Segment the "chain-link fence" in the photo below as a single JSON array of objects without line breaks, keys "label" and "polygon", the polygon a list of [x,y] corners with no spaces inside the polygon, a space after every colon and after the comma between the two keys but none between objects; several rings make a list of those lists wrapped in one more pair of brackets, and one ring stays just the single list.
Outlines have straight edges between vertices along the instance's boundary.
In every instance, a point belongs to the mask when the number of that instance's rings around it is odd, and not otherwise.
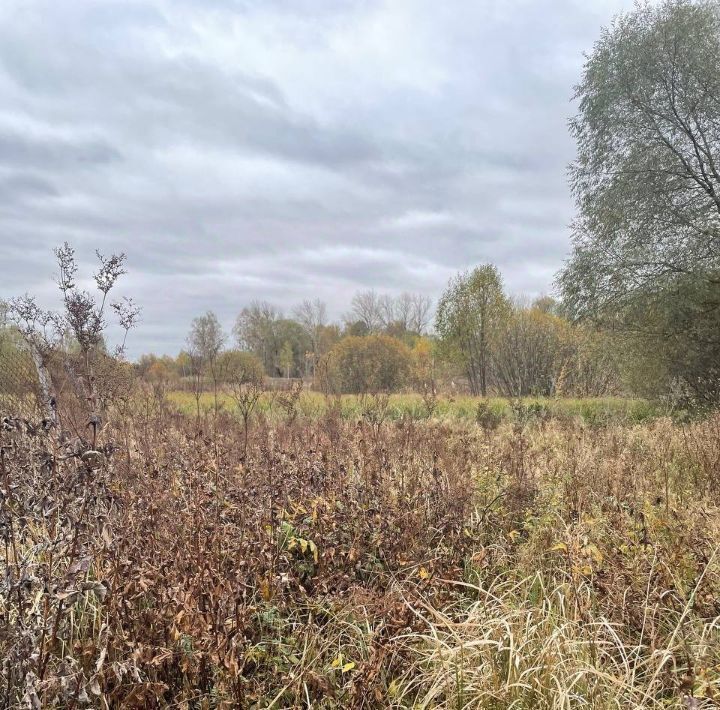
[{"label": "chain-link fence", "polygon": [[28,344],[17,334],[0,329],[0,418],[23,419],[34,424],[52,424],[60,427],[59,431],[84,436],[90,420],[102,419],[111,404],[126,403],[132,395],[134,373],[130,365],[102,352],[94,352],[90,366],[84,357],[57,348],[44,353],[42,369],[39,373]]},{"label": "chain-link fence", "polygon": [[36,417],[41,411],[40,388],[38,376],[32,357],[26,348],[14,341],[0,338],[0,417]]}]

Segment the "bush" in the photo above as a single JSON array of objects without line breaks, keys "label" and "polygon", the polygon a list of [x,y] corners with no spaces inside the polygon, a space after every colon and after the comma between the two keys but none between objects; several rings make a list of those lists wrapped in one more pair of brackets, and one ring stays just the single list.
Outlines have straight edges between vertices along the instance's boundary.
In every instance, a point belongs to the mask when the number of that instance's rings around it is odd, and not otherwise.
[{"label": "bush", "polygon": [[217,359],[218,378],[221,383],[235,384],[262,383],[264,375],[264,370],[261,360],[251,353],[237,350],[230,350],[221,353]]},{"label": "bush", "polygon": [[385,335],[374,335],[365,337],[353,336],[347,337],[333,347],[331,351],[326,374],[326,388],[332,391],[346,393],[394,392],[398,390],[407,382],[410,372],[412,360],[410,351],[403,343],[396,339]]}]

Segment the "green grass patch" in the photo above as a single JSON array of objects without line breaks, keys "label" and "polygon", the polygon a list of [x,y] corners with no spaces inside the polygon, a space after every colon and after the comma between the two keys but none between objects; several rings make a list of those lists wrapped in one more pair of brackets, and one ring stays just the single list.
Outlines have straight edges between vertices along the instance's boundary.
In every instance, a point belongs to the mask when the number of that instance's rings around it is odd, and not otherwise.
[{"label": "green grass patch", "polygon": [[[496,397],[438,396],[434,411],[430,413],[421,395],[408,393],[390,395],[385,415],[386,420],[397,420],[404,417],[456,421],[476,421],[486,413],[498,419],[526,421],[545,418],[579,418],[590,424],[601,425],[612,422],[642,423],[666,414],[660,406],[643,399],[615,397],[589,398],[530,398],[512,399]],[[312,419],[321,417],[337,402],[337,398],[329,398],[318,392],[306,391],[301,394],[297,406],[298,415]],[[339,400],[342,418],[350,420],[362,418],[373,398],[344,394]],[[168,399],[184,413],[191,415],[196,413],[196,401],[193,393],[174,391],[168,394]],[[271,393],[265,393],[258,402],[257,411],[272,419],[284,416],[283,409],[276,404]],[[200,410],[204,415],[214,410],[214,396],[207,391],[200,397]],[[221,392],[218,397],[219,405],[223,411],[232,412],[236,409],[232,398]]]}]

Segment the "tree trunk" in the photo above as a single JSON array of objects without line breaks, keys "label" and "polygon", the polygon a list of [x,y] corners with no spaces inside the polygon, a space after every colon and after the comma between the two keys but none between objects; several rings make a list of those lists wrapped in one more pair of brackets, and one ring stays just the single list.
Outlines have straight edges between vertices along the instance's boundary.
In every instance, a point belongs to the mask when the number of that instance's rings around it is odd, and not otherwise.
[{"label": "tree trunk", "polygon": [[57,402],[52,379],[43,356],[38,347],[30,343],[29,348],[38,377],[43,412],[47,421],[54,425],[59,426],[59,418],[57,408]]}]

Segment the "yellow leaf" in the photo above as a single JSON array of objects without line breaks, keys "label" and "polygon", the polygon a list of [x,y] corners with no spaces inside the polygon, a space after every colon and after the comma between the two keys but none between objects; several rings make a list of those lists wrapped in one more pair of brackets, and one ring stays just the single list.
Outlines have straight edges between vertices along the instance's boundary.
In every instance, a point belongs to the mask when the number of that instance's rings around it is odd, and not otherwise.
[{"label": "yellow leaf", "polygon": [[353,662],[348,662],[342,666],[341,672],[345,673],[353,669],[354,669],[356,664]]},{"label": "yellow leaf", "polygon": [[521,533],[517,530],[511,530],[508,534],[508,538],[513,542],[514,542],[520,537]]},{"label": "yellow leaf", "polygon": [[568,549],[566,544],[562,542],[557,542],[551,547],[549,549],[550,552],[559,551],[567,552]]},{"label": "yellow leaf", "polygon": [[429,579],[431,575],[430,574],[427,569],[423,566],[424,567],[420,567],[418,571],[418,575],[421,579],[425,580]]},{"label": "yellow leaf", "polygon": [[595,562],[599,565],[603,562],[603,556],[599,549],[598,549],[596,545],[591,543],[584,548],[584,552],[590,555]]},{"label": "yellow leaf", "polygon": [[343,661],[343,657],[341,653],[332,661],[331,666],[331,668],[338,668],[342,665]]}]

